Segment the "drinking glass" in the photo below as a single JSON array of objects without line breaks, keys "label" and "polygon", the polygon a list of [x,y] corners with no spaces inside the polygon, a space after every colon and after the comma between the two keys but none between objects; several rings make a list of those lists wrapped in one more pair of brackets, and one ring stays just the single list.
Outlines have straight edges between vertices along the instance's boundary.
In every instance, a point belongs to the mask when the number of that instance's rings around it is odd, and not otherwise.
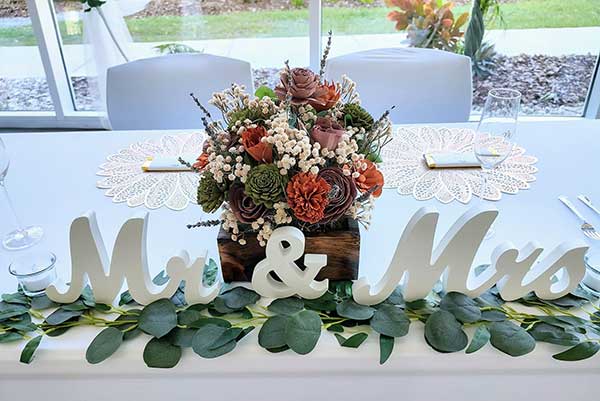
[{"label": "drinking glass", "polygon": [[[480,195],[482,204],[485,204],[485,197],[488,191],[488,176],[491,170],[507,159],[513,150],[521,99],[521,95],[517,90],[501,88],[489,91],[480,119],[474,143],[474,152],[482,167],[482,183]],[[491,227],[485,238],[493,236],[494,232]]]},{"label": "drinking glass", "polygon": [[13,205],[5,185],[5,178],[7,174],[10,162],[9,157],[2,139],[0,137],[0,188],[4,193],[9,210],[13,217],[17,227],[15,230],[9,233],[2,239],[2,243],[5,248],[9,250],[18,250],[27,248],[39,242],[43,236],[43,231],[41,227],[37,226],[29,226],[25,227],[22,225]]}]

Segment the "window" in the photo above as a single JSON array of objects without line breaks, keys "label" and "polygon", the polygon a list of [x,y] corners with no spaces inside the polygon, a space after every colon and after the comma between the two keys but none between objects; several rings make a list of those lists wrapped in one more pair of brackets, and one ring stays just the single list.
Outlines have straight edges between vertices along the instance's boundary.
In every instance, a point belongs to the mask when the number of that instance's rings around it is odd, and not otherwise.
[{"label": "window", "polygon": [[0,2],[0,111],[53,111],[53,104],[50,96],[43,66],[37,45],[36,37],[33,31],[30,17],[24,0],[14,0],[10,1]]}]

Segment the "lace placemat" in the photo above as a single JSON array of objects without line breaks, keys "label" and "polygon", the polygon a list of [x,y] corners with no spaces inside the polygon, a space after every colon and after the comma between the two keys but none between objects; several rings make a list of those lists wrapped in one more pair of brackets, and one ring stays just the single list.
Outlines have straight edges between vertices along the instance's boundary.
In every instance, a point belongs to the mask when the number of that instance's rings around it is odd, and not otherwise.
[{"label": "lace placemat", "polygon": [[128,206],[134,207],[143,205],[150,209],[156,209],[165,206],[173,210],[184,210],[190,203],[196,204],[199,174],[192,172],[142,172],[142,165],[149,156],[162,156],[177,157],[187,154],[200,154],[205,137],[204,133],[166,135],[157,140],[152,140],[135,143],[113,155],[107,156],[107,161],[100,166],[97,175],[104,177],[96,183],[99,189],[106,189],[105,195],[111,197],[114,202],[126,202]]},{"label": "lace placemat", "polygon": [[[429,152],[473,152],[473,140],[476,132],[471,129],[423,127],[400,127],[396,133],[392,142],[383,148],[382,155],[383,162],[380,167],[384,175],[386,187],[397,188],[398,194],[411,195],[418,200],[428,200],[434,198],[443,203],[449,203],[455,200],[467,204],[474,196],[480,196],[483,170],[470,168],[460,169],[428,169],[422,154]],[[525,149],[516,146],[509,157],[494,169],[488,172],[488,184],[484,198],[488,200],[499,200],[503,193],[515,194],[519,191],[528,188],[535,178],[537,158],[525,154]],[[503,139],[490,138],[490,144],[502,145]]]}]

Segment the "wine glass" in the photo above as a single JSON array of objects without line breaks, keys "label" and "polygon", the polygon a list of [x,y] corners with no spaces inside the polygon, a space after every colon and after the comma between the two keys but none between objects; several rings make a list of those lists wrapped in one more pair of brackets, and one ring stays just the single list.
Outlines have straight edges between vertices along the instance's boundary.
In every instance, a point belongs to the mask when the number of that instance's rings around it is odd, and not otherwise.
[{"label": "wine glass", "polygon": [[4,143],[0,137],[0,188],[4,193],[9,209],[16,223],[17,228],[13,231],[9,233],[2,239],[2,243],[5,248],[9,250],[18,250],[27,248],[39,242],[43,236],[43,231],[41,227],[37,226],[31,226],[25,227],[22,225],[13,205],[5,185],[5,178],[7,174],[10,162]]},{"label": "wine glass", "polygon": [[[520,108],[521,96],[520,92],[512,89],[498,88],[489,91],[480,119],[474,143],[474,152],[482,167],[482,183],[480,197],[483,205],[488,194],[488,176],[491,170],[507,159],[514,149],[514,138],[516,133],[518,116]],[[493,237],[494,231],[491,227],[485,238]]]}]

